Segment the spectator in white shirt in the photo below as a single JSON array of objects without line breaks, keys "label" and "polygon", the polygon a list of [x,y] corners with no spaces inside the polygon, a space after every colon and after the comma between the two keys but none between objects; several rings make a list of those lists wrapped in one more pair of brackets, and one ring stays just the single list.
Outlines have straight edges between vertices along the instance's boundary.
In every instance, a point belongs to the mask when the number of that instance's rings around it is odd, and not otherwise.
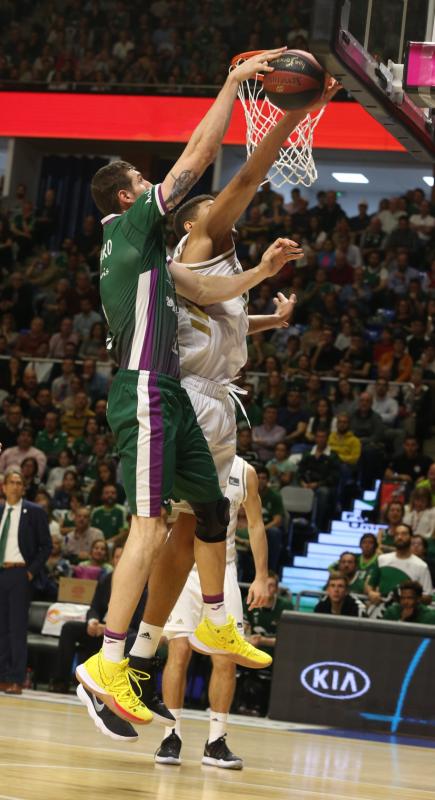
[{"label": "spectator in white shirt", "polygon": [[387,380],[383,378],[378,378],[376,381],[372,407],[375,412],[379,414],[385,424],[390,426],[395,424],[399,411],[398,401],[389,395],[389,384]]},{"label": "spectator in white shirt", "polygon": [[435,532],[435,508],[432,507],[432,498],[431,491],[425,487],[421,487],[415,489],[412,493],[410,499],[409,507],[404,516],[403,522],[411,527],[414,535],[419,535],[427,539],[432,538]]},{"label": "spectator in white shirt", "polygon": [[124,30],[120,32],[118,41],[114,45],[112,49],[112,55],[120,61],[122,62],[126,59],[129,52],[134,49],[134,43],[130,40],[128,35],[128,31]]},{"label": "spectator in white shirt", "polygon": [[0,457],[0,472],[5,472],[10,468],[14,466],[20,467],[24,460],[30,457],[35,459],[38,465],[38,475],[41,480],[46,469],[47,459],[44,453],[37,448],[33,447],[33,433],[31,427],[24,426],[17,435],[17,445],[6,449]]},{"label": "spectator in white shirt", "polygon": [[410,226],[417,234],[421,241],[425,243],[429,241],[435,225],[435,217],[430,214],[430,204],[426,199],[421,202],[419,214],[413,214],[410,218]]},{"label": "spectator in white shirt", "polygon": [[381,418],[385,426],[384,433],[384,439],[387,445],[393,448],[393,455],[398,455],[402,449],[405,436],[404,430],[394,427],[398,418],[399,412],[399,406],[397,400],[389,394],[389,382],[384,378],[379,377],[376,382],[374,391],[372,408]]},{"label": "spectator in white shirt", "polygon": [[381,200],[379,206],[379,210],[376,215],[381,222],[383,232],[387,234],[391,233],[393,229],[397,227],[397,217],[393,213],[390,207],[390,200],[386,199]]}]

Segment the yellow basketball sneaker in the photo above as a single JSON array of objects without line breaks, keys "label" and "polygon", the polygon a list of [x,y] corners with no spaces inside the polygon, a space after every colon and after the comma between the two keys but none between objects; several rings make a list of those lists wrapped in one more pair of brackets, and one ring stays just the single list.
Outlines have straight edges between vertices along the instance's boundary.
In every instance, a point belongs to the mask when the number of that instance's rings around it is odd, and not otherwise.
[{"label": "yellow basketball sneaker", "polygon": [[153,715],[146,705],[140,700],[142,693],[139,682],[138,672],[129,668],[129,662],[128,658],[118,662],[113,662],[105,658],[101,650],[85,662],[77,666],[76,671],[77,680],[86,688],[100,699],[117,715],[130,721],[140,724],[147,724],[152,721]]},{"label": "yellow basketball sneaker", "polygon": [[228,615],[226,624],[222,626],[215,626],[207,617],[203,619],[189,639],[191,647],[198,652],[209,655],[219,654],[226,655],[237,664],[256,669],[268,667],[272,662],[272,656],[256,648],[243,638],[238,632],[236,622],[233,616]]}]

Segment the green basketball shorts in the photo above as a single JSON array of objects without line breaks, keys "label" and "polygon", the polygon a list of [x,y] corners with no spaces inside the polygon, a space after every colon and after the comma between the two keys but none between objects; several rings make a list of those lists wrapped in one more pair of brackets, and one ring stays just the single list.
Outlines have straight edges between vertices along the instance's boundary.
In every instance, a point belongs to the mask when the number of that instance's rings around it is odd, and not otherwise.
[{"label": "green basketball shorts", "polygon": [[132,514],[145,517],[160,517],[161,507],[173,498],[184,499],[190,502],[210,502],[222,498],[215,466],[206,441],[198,423],[188,395],[177,380],[168,376],[141,370],[118,370],[109,392],[107,417],[114,436],[122,466],[124,486]]}]

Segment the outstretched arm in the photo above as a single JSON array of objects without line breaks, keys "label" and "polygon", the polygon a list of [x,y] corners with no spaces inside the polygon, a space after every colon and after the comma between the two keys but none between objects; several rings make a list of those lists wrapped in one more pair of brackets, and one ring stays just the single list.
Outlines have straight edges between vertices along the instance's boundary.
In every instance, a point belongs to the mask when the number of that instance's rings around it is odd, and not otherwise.
[{"label": "outstretched arm", "polygon": [[284,328],[288,328],[288,320],[291,318],[297,299],[295,294],[291,294],[288,299],[283,293],[279,292],[273,300],[276,307],[275,313],[270,315],[252,315],[248,316],[249,322],[248,334],[250,334],[272,329]]},{"label": "outstretched arm", "polygon": [[236,175],[220,193],[210,208],[207,215],[196,224],[190,236],[197,240],[206,236],[212,243],[216,252],[230,239],[233,226],[254,196],[260,184],[277,158],[281,147],[302,119],[310,112],[318,110],[331,99],[338,90],[339,84],[333,78],[329,78],[322,99],[316,103],[299,110],[286,113],[261,141],[255,149],[253,153]]},{"label": "outstretched arm", "polygon": [[272,72],[274,67],[268,67],[268,62],[277,58],[286,48],[273,49],[252,57],[231,72],[212,106],[194,131],[185,149],[173,168],[162,182],[161,187],[163,198],[167,207],[171,210],[181,201],[194,185],[205,170],[214,160],[228,127],[234,103],[240,82],[254,75],[258,72]]},{"label": "outstretched arm", "polygon": [[247,271],[230,277],[216,276],[207,276],[195,274],[182,265],[173,261],[168,265],[175,282],[177,293],[201,306],[206,306],[213,303],[222,302],[239,296],[278,272],[289,261],[298,259],[303,255],[303,251],[298,244],[288,239],[279,239],[275,241],[265,252],[259,265]]},{"label": "outstretched arm", "polygon": [[268,574],[268,551],[267,538],[263,520],[261,500],[258,491],[258,478],[253,466],[247,465],[247,496],[244,503],[248,524],[249,539],[255,566],[255,578],[248,591],[247,600],[248,609],[264,606],[268,600],[267,586]]}]

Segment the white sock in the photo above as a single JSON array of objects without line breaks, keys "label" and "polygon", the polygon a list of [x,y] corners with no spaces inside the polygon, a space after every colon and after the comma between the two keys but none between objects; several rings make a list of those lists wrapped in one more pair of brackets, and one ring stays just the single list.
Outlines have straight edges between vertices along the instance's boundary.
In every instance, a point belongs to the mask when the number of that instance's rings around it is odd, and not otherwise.
[{"label": "white sock", "polygon": [[155,655],[163,631],[163,627],[154,626],[141,621],[135,641],[130,651],[130,655],[137,656],[143,658],[151,658]]},{"label": "white sock", "polygon": [[208,742],[210,743],[220,738],[226,733],[228,713],[224,713],[216,712],[210,709],[210,724]]},{"label": "white sock", "polygon": [[122,634],[116,633],[106,629],[104,634],[102,650],[103,654],[106,659],[116,663],[118,663],[122,661],[124,657],[124,652],[127,633]]},{"label": "white sock", "polygon": [[214,598],[210,598],[203,595],[203,600],[205,615],[214,625],[221,626],[225,625],[227,621],[227,618],[224,600],[222,594],[218,599]]},{"label": "white sock", "polygon": [[171,727],[165,727],[164,738],[166,738],[172,734],[170,733],[175,732],[181,740],[182,739],[181,732],[181,722],[182,708],[176,709],[168,709],[175,719],[175,724]]}]

